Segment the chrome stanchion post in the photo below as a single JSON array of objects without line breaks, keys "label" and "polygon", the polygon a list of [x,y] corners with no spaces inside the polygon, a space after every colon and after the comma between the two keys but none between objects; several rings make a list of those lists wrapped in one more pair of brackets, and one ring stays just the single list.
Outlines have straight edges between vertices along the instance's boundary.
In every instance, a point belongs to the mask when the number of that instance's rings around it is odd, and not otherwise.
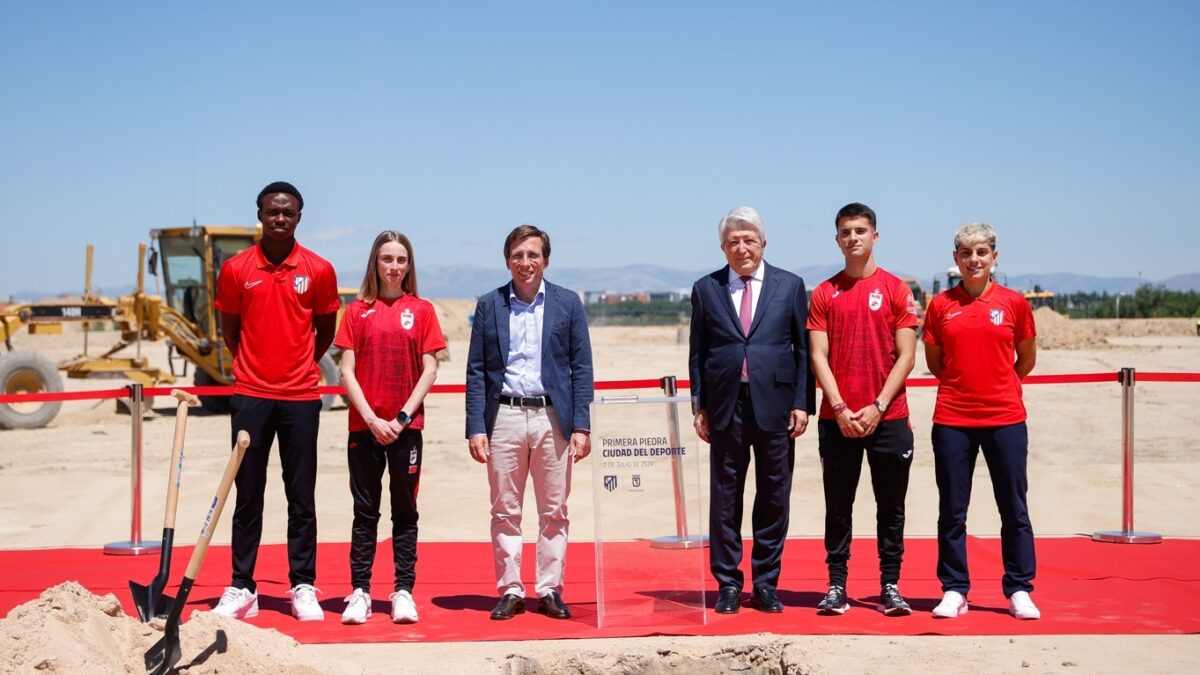
[{"label": "chrome stanchion post", "polygon": [[141,536],[142,457],[143,439],[142,429],[143,401],[143,384],[135,383],[128,386],[131,402],[132,435],[131,448],[131,532],[129,540],[109,543],[104,546],[103,553],[113,555],[135,555],[156,554],[160,552],[161,545],[157,542],[143,542]]},{"label": "chrome stanchion post", "polygon": [[1134,531],[1134,483],[1133,479],[1134,463],[1134,389],[1136,377],[1134,368],[1122,368],[1118,374],[1118,380],[1122,387],[1122,409],[1123,423],[1122,438],[1123,460],[1123,498],[1122,531],[1098,531],[1093,534],[1092,540],[1111,543],[1142,544],[1162,543],[1162,536],[1156,533]]},{"label": "chrome stanchion post", "polygon": [[[665,549],[689,549],[707,546],[707,535],[689,535],[688,531],[683,467],[681,455],[671,454],[671,464],[676,524],[676,535],[657,537],[651,540],[651,547]],[[680,424],[677,402],[670,402],[667,407],[669,443],[672,448],[680,447]],[[677,395],[677,381],[675,376],[666,376],[659,379],[660,385],[667,397],[672,398]]]}]

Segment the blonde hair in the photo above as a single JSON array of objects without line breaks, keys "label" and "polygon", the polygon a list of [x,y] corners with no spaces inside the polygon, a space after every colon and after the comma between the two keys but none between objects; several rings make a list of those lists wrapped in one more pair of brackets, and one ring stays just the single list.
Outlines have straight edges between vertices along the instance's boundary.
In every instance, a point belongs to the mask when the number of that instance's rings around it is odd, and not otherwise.
[{"label": "blonde hair", "polygon": [[955,250],[963,246],[976,242],[983,241],[987,242],[992,250],[996,250],[997,236],[995,229],[989,224],[981,221],[972,221],[963,225],[955,232],[954,239],[954,246]]},{"label": "blonde hair", "polygon": [[404,234],[391,230],[385,230],[377,236],[372,246],[363,280],[359,291],[358,298],[367,303],[373,303],[378,297],[381,284],[378,272],[378,257],[381,247],[387,243],[399,243],[405,248],[408,256],[408,267],[407,272],[401,283],[401,289],[410,295],[417,296],[417,278],[412,244]]}]

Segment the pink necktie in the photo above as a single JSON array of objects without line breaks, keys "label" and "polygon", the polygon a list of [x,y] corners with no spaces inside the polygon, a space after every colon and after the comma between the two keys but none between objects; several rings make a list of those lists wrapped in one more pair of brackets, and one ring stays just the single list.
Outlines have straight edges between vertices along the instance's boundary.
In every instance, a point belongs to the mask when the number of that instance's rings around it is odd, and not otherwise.
[{"label": "pink necktie", "polygon": [[[752,288],[751,284],[752,276],[744,275],[740,277],[744,284],[743,294],[741,298],[739,316],[741,326],[744,336],[748,336],[752,321]],[[748,380],[748,361],[744,358],[741,374],[742,380]]]}]

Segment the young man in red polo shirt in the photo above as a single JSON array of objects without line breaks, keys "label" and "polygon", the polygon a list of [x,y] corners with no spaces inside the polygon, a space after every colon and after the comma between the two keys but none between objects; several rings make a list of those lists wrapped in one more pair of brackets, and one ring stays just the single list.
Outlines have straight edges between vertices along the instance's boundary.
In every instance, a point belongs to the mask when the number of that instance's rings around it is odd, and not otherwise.
[{"label": "young man in red polo shirt", "polygon": [[245,429],[252,438],[236,478],[237,493],[232,522],[232,581],[213,612],[238,619],[258,615],[258,602],[253,574],[262,533],[262,517],[270,447],[278,434],[285,492],[288,502],[288,527],[287,538],[293,615],[302,621],[324,620],[314,586],[317,537],[314,493],[317,462],[317,439],[320,409],[318,361],[332,343],[339,301],[335,273],[331,264],[297,243],[294,236],[304,202],[297,188],[283,181],[266,186],[257,197],[258,218],[263,228],[263,240],[226,261],[219,274],[216,307],[220,313],[224,339],[234,357],[234,395],[231,400],[233,434]]},{"label": "young man in red polo shirt", "polygon": [[845,258],[845,269],[814,289],[807,322],[812,365],[823,392],[818,427],[826,509],[825,528],[829,590],[817,607],[820,614],[840,615],[849,609],[846,590],[852,533],[852,510],[865,452],[876,502],[877,542],[880,565],[880,610],[889,615],[909,615],[912,609],[897,590],[904,547],[905,500],[913,451],[913,440],[904,384],[914,365],[917,319],[913,296],[908,285],[876,264],[872,249],[878,238],[875,212],[865,204],[850,203],[835,215],[836,240]]}]

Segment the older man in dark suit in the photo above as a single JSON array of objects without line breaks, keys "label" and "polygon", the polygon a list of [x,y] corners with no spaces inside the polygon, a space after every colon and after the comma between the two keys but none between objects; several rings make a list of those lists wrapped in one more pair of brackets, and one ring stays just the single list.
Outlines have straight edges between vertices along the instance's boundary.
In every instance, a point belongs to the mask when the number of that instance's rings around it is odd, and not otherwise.
[{"label": "older man in dark suit", "polygon": [[806,347],[807,296],[802,278],[764,262],[765,232],[759,213],[750,207],[737,207],[720,221],[717,234],[728,265],[698,280],[693,286],[689,369],[695,409],[694,425],[700,438],[711,444],[710,566],[720,588],[715,610],[719,613],[737,613],[743,584],[741,528],[744,486],[751,456],[756,466],[756,492],[752,514],[753,544],[751,563],[753,587],[751,606],[763,612],[781,612],[783,607],[776,594],[788,521],[795,439],[805,431],[815,398]]},{"label": "older man in dark suit", "polygon": [[472,458],[487,464],[492,506],[491,530],[497,585],[501,598],[490,618],[503,621],[525,611],[525,588],[521,578],[522,510],[526,480],[532,474],[537,504],[538,523],[536,591],[539,597],[538,611],[552,618],[569,619],[571,614],[562,597],[568,529],[567,500],[570,490],[572,464],[590,454],[589,406],[593,397],[592,357],[585,311],[577,294],[542,279],[550,258],[550,237],[536,227],[522,224],[509,234],[503,250],[513,281],[480,297],[475,311],[467,364],[466,417],[467,435]]}]

